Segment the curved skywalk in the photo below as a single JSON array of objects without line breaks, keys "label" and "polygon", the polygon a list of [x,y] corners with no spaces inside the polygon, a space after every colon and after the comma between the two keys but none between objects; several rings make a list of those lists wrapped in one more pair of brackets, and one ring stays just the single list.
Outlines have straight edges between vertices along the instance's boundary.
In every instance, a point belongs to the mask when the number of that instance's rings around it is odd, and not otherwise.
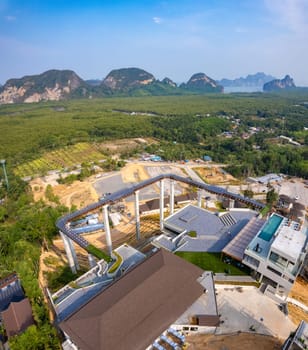
[{"label": "curved skywalk", "polygon": [[57,220],[56,225],[60,231],[66,235],[81,247],[85,249],[89,246],[89,242],[78,234],[74,233],[69,227],[68,223],[81,217],[94,210],[101,208],[106,205],[110,205],[114,204],[120,200],[128,197],[134,194],[135,192],[162,180],[168,179],[187,184],[198,188],[204,190],[209,193],[217,195],[243,203],[255,209],[261,210],[265,205],[250,198],[239,195],[228,191],[220,187],[207,184],[177,175],[173,174],[162,174],[141,182],[129,188],[120,190],[100,200],[70,214],[64,216]]}]

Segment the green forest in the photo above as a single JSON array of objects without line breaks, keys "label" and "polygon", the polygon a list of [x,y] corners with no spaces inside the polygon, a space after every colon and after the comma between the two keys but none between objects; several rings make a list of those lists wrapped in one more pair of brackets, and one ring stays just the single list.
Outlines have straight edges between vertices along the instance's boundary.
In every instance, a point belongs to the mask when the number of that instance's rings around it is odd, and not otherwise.
[{"label": "green forest", "polygon": [[[100,152],[99,145],[107,140],[140,137],[153,137],[157,142],[144,149],[135,150],[159,153],[163,159],[172,161],[197,158],[206,154],[211,156],[214,161],[228,164],[230,173],[238,177],[242,177],[262,174],[266,172],[276,172],[308,178],[307,148],[308,138],[307,124],[308,116],[308,93],[270,94],[255,93],[253,94],[220,94],[184,96],[163,96],[89,99],[14,105],[5,105],[0,107],[0,125],[1,135],[0,154],[2,159],[6,159],[9,168],[13,171],[17,169],[21,177],[31,175],[30,172],[52,170],[55,165],[39,158],[47,154],[50,159],[50,152],[57,152],[71,146],[82,143],[89,143],[92,148],[93,157],[88,157],[86,161],[96,161],[99,157],[104,158],[105,154]],[[302,144],[298,147],[279,138],[280,134]],[[68,156],[62,168],[73,165]],[[131,154],[123,154],[124,158]],[[40,161],[46,164],[39,165]]]}]

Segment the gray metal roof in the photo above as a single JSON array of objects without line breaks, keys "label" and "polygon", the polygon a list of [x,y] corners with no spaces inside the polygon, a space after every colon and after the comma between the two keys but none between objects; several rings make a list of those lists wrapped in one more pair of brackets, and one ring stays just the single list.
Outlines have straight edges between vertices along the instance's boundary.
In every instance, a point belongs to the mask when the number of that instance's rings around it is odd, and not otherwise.
[{"label": "gray metal roof", "polygon": [[224,227],[224,225],[218,216],[213,213],[206,210],[192,205],[189,205],[178,211],[173,215],[169,217],[165,220],[167,224],[171,224],[175,226],[180,227],[188,231],[196,231],[198,235],[212,235],[218,232]]},{"label": "gray metal roof", "polygon": [[222,252],[227,255],[228,255],[237,260],[242,261],[244,254],[245,250],[251,241],[256,235],[264,224],[265,220],[253,217],[242,229],[235,238],[226,245]]},{"label": "gray metal roof", "polygon": [[1,280],[0,281],[0,312],[8,308],[11,302],[18,302],[25,298],[25,297],[20,281],[17,276],[16,274],[12,274]]}]

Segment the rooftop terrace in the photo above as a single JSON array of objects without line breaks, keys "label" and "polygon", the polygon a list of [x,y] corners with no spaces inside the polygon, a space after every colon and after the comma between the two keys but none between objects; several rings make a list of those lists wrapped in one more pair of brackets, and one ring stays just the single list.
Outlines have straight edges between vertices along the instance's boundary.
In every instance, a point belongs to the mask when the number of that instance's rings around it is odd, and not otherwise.
[{"label": "rooftop terrace", "polygon": [[304,232],[294,229],[294,227],[287,226],[283,226],[280,230],[271,247],[273,251],[274,250],[278,252],[282,252],[285,257],[292,261],[296,261],[302,250],[305,245],[307,238],[306,234]]}]

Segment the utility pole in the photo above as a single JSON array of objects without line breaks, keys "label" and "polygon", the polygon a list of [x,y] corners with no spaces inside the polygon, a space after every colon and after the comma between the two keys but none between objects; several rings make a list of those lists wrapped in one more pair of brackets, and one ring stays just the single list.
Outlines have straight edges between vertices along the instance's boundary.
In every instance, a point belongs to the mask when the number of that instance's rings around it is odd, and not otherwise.
[{"label": "utility pole", "polygon": [[7,175],[6,170],[5,163],[7,162],[3,159],[1,159],[0,162],[0,164],[2,164],[4,176],[6,184],[7,190],[9,190],[9,184]]}]

